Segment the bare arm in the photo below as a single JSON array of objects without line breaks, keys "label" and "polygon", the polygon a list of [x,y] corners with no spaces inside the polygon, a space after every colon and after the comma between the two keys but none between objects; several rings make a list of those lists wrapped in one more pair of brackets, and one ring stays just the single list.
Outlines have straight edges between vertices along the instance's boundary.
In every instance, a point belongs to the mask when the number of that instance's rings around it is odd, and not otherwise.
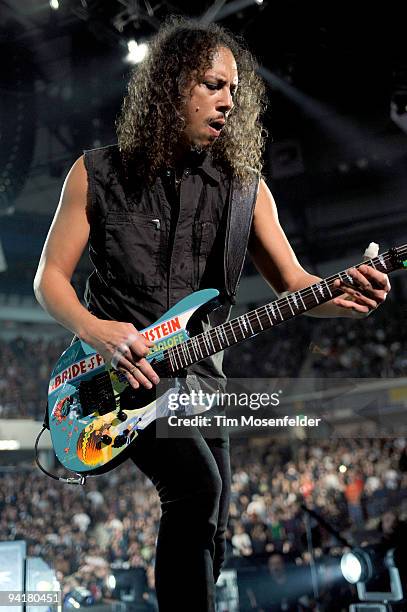
[{"label": "bare arm", "polygon": [[[278,294],[288,291],[292,292],[306,287],[320,280],[319,277],[309,274],[299,263],[280,225],[276,206],[271,193],[263,180],[260,184],[259,192],[255,207],[249,250],[256,266],[265,279]],[[390,288],[387,276],[368,266],[364,266],[358,270],[352,269],[349,272],[361,287],[360,291],[350,288],[338,283],[345,294],[313,309],[309,314],[313,316],[324,317],[364,316],[384,300]]]},{"label": "bare arm", "polygon": [[34,282],[35,295],[42,306],[60,323],[98,351],[109,362],[115,353],[120,355],[119,366],[125,373],[130,383],[136,388],[141,384],[151,388],[151,382],[158,383],[158,377],[144,358],[152,344],[143,337],[130,323],[102,320],[93,315],[81,304],[71,283],[71,278],[88,241],[90,228],[86,213],[87,195],[87,173],[82,156],[73,165],[64,183],[59,204],[45,243]]},{"label": "bare arm", "polygon": [[34,282],[34,290],[38,301],[55,319],[78,336],[86,341],[87,329],[93,322],[94,318],[80,302],[71,283],[72,275],[85,248],[89,237],[89,225],[86,214],[87,176],[82,157],[72,167],[64,183],[59,204],[46,240],[41,256]]}]

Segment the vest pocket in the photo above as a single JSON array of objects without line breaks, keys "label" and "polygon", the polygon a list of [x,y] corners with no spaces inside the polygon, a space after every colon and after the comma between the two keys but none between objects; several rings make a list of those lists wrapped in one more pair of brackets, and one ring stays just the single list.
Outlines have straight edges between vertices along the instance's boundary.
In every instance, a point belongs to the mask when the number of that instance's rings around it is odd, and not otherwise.
[{"label": "vest pocket", "polygon": [[113,281],[122,282],[129,287],[136,286],[146,289],[156,289],[162,285],[162,280],[160,275],[159,260],[161,241],[162,236],[161,219],[150,215],[132,212],[116,212],[112,211],[107,213],[105,232],[106,230],[106,251],[108,270],[108,275]]}]

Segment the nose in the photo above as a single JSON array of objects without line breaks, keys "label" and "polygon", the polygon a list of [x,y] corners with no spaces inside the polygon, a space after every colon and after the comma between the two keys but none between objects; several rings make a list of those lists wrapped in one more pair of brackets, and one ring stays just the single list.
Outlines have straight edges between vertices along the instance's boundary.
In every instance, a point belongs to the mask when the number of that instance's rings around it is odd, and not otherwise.
[{"label": "nose", "polygon": [[224,113],[228,113],[233,109],[234,105],[233,98],[230,89],[226,87],[224,87],[221,91],[221,95],[219,99],[219,102],[217,106],[217,110]]}]

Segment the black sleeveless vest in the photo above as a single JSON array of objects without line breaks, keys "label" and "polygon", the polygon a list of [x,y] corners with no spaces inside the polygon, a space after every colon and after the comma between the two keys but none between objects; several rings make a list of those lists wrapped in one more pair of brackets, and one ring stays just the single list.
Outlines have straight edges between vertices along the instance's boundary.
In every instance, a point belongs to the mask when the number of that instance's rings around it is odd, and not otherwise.
[{"label": "black sleeveless vest", "polygon": [[[101,318],[130,322],[139,330],[152,324],[180,299],[199,289],[214,287],[221,292],[221,306],[201,320],[194,334],[227,321],[237,289],[246,253],[259,178],[253,173],[253,184],[244,191],[212,163],[209,154],[192,154],[188,160],[179,187],[178,207],[170,196],[174,178],[171,169],[165,169],[152,186],[134,185],[125,173],[118,147],[114,145],[84,152],[84,159],[88,177],[88,217],[90,224],[89,253],[94,269],[88,280],[85,297],[88,308],[92,313]],[[221,353],[190,367],[188,373],[206,377],[224,378]]]}]

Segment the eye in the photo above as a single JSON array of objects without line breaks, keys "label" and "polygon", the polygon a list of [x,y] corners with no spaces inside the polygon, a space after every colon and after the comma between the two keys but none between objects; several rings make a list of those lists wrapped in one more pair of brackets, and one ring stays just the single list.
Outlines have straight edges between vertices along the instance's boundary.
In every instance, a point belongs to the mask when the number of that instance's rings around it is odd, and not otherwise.
[{"label": "eye", "polygon": [[219,87],[217,86],[219,85],[211,83],[207,82],[204,82],[205,86],[209,89],[214,91],[215,90]]}]

